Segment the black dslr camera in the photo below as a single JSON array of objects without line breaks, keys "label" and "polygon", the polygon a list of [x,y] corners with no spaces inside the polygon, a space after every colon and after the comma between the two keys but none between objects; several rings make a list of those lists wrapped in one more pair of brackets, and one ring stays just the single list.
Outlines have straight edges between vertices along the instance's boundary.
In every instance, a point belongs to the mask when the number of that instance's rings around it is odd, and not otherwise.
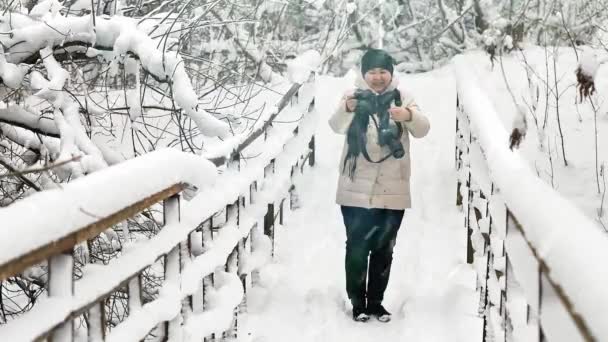
[{"label": "black dslr camera", "polygon": [[393,100],[396,106],[402,106],[401,95],[398,89],[378,95],[370,90],[357,90],[353,96],[357,101],[355,112],[362,115],[372,115],[378,112],[379,119],[377,124],[378,132],[378,142],[380,146],[388,146],[392,156],[397,159],[404,157],[405,153],[400,137],[403,132],[394,122],[391,122],[388,110]]}]

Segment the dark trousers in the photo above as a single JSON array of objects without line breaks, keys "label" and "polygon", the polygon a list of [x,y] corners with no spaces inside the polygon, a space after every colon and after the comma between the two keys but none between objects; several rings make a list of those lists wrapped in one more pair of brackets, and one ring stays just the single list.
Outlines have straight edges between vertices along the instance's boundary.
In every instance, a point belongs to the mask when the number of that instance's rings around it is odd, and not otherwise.
[{"label": "dark trousers", "polygon": [[[404,210],[379,209],[375,208],[369,209],[357,207],[341,206],[347,236],[345,265],[346,273],[346,289],[353,306],[363,307],[368,303],[378,303],[382,302],[389,278],[392,261],[392,257],[398,231],[404,214]],[[369,281],[368,278],[368,265],[369,267]]]}]

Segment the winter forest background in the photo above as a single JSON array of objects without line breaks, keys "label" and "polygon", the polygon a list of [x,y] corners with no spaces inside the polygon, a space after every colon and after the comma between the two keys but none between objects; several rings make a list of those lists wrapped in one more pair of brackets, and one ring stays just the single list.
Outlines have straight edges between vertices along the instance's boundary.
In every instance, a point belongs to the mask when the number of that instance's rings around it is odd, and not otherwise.
[{"label": "winter forest background", "polygon": [[[275,103],[280,97],[282,80],[302,82],[297,70],[311,58],[320,60],[319,73],[340,75],[357,66],[358,58],[367,47],[383,47],[395,57],[399,73],[420,73],[449,65],[452,56],[465,53],[480,73],[507,126],[525,137],[519,147],[539,176],[577,204],[608,233],[605,207],[608,123],[604,89],[608,89],[608,71],[601,67],[608,56],[608,0],[292,0],[280,1],[258,0],[137,0],[113,1],[79,0],[2,0],[0,26],[0,94],[0,207],[8,206],[32,193],[50,189],[131,158],[167,146],[202,155],[214,155],[236,135],[248,134],[270,109],[264,102]],[[117,227],[78,249],[77,261],[80,265],[92,261],[104,263],[118,254],[127,236],[153,236],[161,227],[156,213],[148,210],[122,227]],[[0,324],[31,308],[46,286],[46,274],[43,266],[1,283]],[[108,303],[109,325],[118,323],[125,311],[125,298],[118,292]],[[155,297],[157,277],[152,270],[143,282],[145,295]]]}]

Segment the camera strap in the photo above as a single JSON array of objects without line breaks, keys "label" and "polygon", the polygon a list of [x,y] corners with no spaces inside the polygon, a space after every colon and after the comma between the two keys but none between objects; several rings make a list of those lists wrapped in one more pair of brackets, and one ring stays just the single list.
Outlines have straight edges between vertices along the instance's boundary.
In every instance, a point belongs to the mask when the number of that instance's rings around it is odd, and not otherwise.
[{"label": "camera strap", "polygon": [[[362,152],[364,157],[368,162],[373,163],[381,163],[383,162],[392,156],[392,153],[389,152],[386,156],[377,161],[373,161],[370,157],[369,155],[365,144],[362,149]],[[377,121],[374,115],[370,115],[372,119],[373,120],[377,130],[379,130],[379,126]],[[403,133],[403,129],[401,125],[397,125],[400,135],[399,133],[400,138]]]},{"label": "camera strap", "polygon": [[390,153],[385,156],[378,161],[372,161],[370,157],[365,146],[364,145],[362,152],[366,160],[371,163],[381,163],[391,157],[393,155]]}]

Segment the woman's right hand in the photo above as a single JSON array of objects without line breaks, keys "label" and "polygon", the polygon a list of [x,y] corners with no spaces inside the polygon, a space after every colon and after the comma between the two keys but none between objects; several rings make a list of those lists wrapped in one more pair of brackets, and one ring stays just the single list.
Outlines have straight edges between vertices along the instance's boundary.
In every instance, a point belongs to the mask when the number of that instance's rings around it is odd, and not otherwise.
[{"label": "woman's right hand", "polygon": [[357,102],[357,101],[354,97],[350,96],[347,96],[345,100],[346,111],[349,112],[354,112],[356,108]]}]

